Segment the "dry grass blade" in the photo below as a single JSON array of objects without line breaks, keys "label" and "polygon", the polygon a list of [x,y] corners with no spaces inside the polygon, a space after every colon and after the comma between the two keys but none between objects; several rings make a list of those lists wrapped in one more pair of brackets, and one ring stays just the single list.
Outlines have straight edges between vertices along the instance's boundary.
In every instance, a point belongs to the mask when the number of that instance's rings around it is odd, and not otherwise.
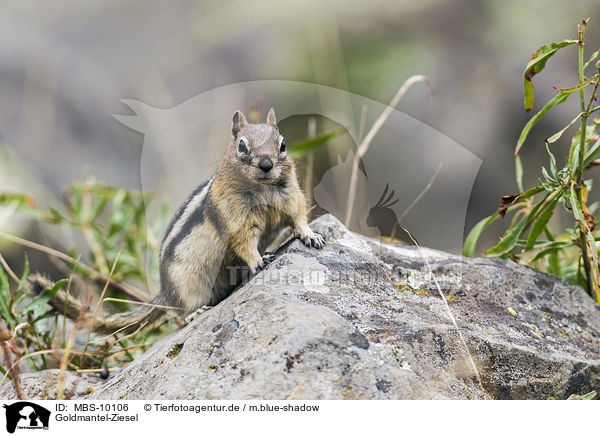
[{"label": "dry grass blade", "polygon": [[361,143],[363,139],[366,121],[367,111],[368,109],[366,104],[363,104],[361,108],[361,115],[359,127],[358,138],[358,142]]},{"label": "dry grass blade", "polygon": [[[9,370],[11,370],[27,358],[39,355],[46,354],[55,354],[67,352],[67,348],[52,348],[54,349],[40,350],[29,353],[21,357],[13,363]],[[83,351],[79,350],[74,350],[70,349],[72,350],[68,350],[70,354],[77,354],[84,355]],[[5,382],[9,372],[7,372],[0,381],[0,387]],[[88,351],[87,354],[92,354],[100,356],[102,353],[95,351]]]},{"label": "dry grass blade", "polygon": [[421,75],[415,75],[408,78],[400,88],[388,106],[384,110],[381,115],[380,115],[359,145],[357,152],[357,157],[360,158],[367,152],[372,141],[383,125],[387,120],[396,106],[410,87],[417,83],[422,82],[426,83],[432,93],[432,89],[428,77]]},{"label": "dry grass blade", "polygon": [[[130,327],[136,324],[136,322],[132,322],[109,334],[92,341],[88,341],[86,344],[86,348],[89,345],[96,343],[101,342],[114,336],[122,331],[126,330]],[[144,322],[141,327],[132,333],[132,335],[138,332],[145,324]]]},{"label": "dry grass blade", "polygon": [[[122,337],[117,340],[113,341],[105,351],[107,355],[110,355],[109,351],[110,351],[113,346],[117,343],[133,337],[139,333],[147,324],[147,322],[143,322],[136,330]],[[144,346],[148,344],[139,344],[137,345],[133,347],[141,346]],[[117,335],[117,332],[114,332],[113,335]],[[129,325],[132,325],[136,323],[133,323]],[[113,353],[112,355],[116,354],[117,353]]]},{"label": "dry grass blade", "polygon": [[0,255],[0,264],[5,270],[8,274],[16,283],[20,283],[20,279],[19,278],[10,267],[1,254]]},{"label": "dry grass blade", "polygon": [[300,390],[304,385],[308,379],[306,378],[305,378],[296,386],[292,392],[286,399],[287,400],[292,400],[295,396]]},{"label": "dry grass blade", "polygon": [[[17,398],[21,400],[25,399],[20,379],[20,376],[17,365],[11,363],[11,351],[8,342],[3,340],[4,341],[0,341],[0,345],[8,369],[7,370],[5,375],[10,374],[14,385]],[[0,337],[9,337],[10,335],[4,326],[5,325],[0,321]]]},{"label": "dry grass blade", "polygon": [[93,326],[102,303],[103,299],[113,275],[119,259],[121,254],[121,250],[119,250],[116,257],[109,274],[109,276],[105,284],[94,312],[92,318],[91,325]]},{"label": "dry grass blade", "polygon": [[125,299],[114,298],[110,297],[103,298],[103,302],[111,301],[116,302],[123,302],[138,305],[148,306],[161,309],[174,310],[182,310],[182,308],[173,306],[162,305],[145,302],[134,301]]},{"label": "dry grass blade", "polygon": [[349,188],[348,199],[344,222],[347,227],[349,225],[352,214],[356,189],[358,168],[360,160],[368,150],[374,138],[391,114],[395,107],[399,102],[410,87],[417,83],[422,82],[426,83],[431,92],[432,89],[429,80],[426,76],[420,75],[415,75],[408,78],[400,88],[390,103],[376,120],[371,128],[360,143],[357,149],[357,154],[354,161],[352,171]]},{"label": "dry grass blade", "polygon": [[440,162],[436,170],[424,188],[408,207],[404,211],[401,215],[397,220],[394,226],[390,235],[390,240],[394,240],[399,225],[408,214],[419,202],[429,190],[432,186],[440,171],[442,167],[442,163]]},{"label": "dry grass blade", "polygon": [[137,344],[139,345],[134,345],[129,347],[123,348],[109,355],[109,356],[114,358],[116,356],[120,354],[127,353],[134,350],[143,349],[147,348],[151,346],[151,344]]},{"label": "dry grass blade", "polygon": [[104,287],[97,304],[90,322],[90,329],[88,333],[87,342],[84,348],[84,354],[87,350],[90,343],[90,336],[92,332],[95,321],[99,310],[102,304],[108,286],[116,267],[118,263],[119,258],[121,254],[121,251],[119,251],[114,261],[107,280]]},{"label": "dry grass blade", "polygon": [[80,374],[95,373],[100,373],[106,370],[110,373],[111,372],[117,371],[121,369],[121,367],[113,367],[109,368],[103,368],[83,369],[77,369],[76,372]]},{"label": "dry grass blade", "polygon": [[487,392],[483,386],[481,378],[474,360],[464,337],[448,304],[448,297],[443,293],[431,266],[428,261],[427,258],[422,251],[420,246],[407,229],[403,228],[403,229],[419,250],[422,258],[426,265],[435,283],[438,293],[441,298],[447,313],[452,322],[466,351],[470,365],[471,365],[479,385],[483,392]]},{"label": "dry grass blade", "polygon": [[[57,389],[57,400],[64,400],[65,377],[67,366],[69,362],[69,356],[73,353],[71,353],[75,340],[77,332],[84,318],[86,311],[82,310],[79,315],[76,321],[66,346],[65,352],[63,353],[61,357],[59,369],[60,369],[59,375],[59,379]],[[91,299],[91,294],[87,300],[85,306],[86,308],[88,306]],[[82,356],[86,354],[87,349],[83,349]]]},{"label": "dry grass blade", "polygon": [[[313,183],[314,163],[314,153],[309,152],[306,156],[305,175],[305,184],[304,189],[306,193],[306,200],[307,204],[311,204],[312,202]],[[316,118],[312,117],[308,119],[307,138],[311,139],[316,136],[317,125]]]},{"label": "dry grass blade", "polygon": [[132,298],[138,301],[148,301],[149,299],[148,295],[144,292],[130,285],[127,285],[120,283],[108,278],[107,276],[80,262],[76,259],[59,251],[13,235],[2,232],[0,232],[0,237],[16,243],[56,257],[68,262],[74,263],[89,272],[94,280],[104,282],[110,279],[110,286],[128,295]]}]

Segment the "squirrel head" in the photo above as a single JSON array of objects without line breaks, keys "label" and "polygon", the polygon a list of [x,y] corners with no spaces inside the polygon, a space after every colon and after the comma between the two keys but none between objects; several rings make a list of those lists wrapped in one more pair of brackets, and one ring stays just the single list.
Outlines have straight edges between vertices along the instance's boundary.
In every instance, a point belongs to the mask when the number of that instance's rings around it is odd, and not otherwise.
[{"label": "squirrel head", "polygon": [[238,110],[233,114],[232,123],[232,141],[229,153],[233,161],[237,163],[235,169],[246,178],[252,181],[267,185],[275,185],[286,179],[291,171],[293,163],[287,152],[286,143],[278,128],[273,107],[268,112],[265,124],[249,124],[242,112]]}]

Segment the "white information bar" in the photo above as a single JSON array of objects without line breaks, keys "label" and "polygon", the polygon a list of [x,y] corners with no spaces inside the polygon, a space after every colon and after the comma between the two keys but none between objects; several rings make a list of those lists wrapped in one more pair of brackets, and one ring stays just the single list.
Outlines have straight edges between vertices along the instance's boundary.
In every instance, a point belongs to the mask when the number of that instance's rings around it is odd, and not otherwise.
[{"label": "white information bar", "polygon": [[0,434],[31,435],[113,435],[128,434],[177,436],[190,434],[221,435],[276,435],[283,436],[299,434],[311,436],[324,435],[439,435],[510,435],[534,434],[552,435],[597,434],[600,414],[600,403],[596,401],[299,401],[230,401],[226,400],[204,401],[153,400],[143,401],[0,401],[4,405]]}]

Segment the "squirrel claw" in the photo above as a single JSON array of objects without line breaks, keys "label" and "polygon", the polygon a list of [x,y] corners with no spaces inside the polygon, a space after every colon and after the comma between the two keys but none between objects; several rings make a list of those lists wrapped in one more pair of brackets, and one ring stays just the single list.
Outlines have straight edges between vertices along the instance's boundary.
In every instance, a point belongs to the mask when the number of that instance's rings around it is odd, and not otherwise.
[{"label": "squirrel claw", "polygon": [[263,264],[263,268],[264,267],[274,261],[277,255],[269,253],[264,255],[261,260]]},{"label": "squirrel claw", "polygon": [[313,233],[305,236],[300,235],[299,238],[304,244],[305,246],[313,248],[319,249],[323,248],[325,244],[325,240],[322,235],[312,232]]},{"label": "squirrel claw", "polygon": [[263,256],[262,256],[261,260],[258,262],[257,266],[251,269],[251,273],[252,275],[256,275],[257,273],[263,269],[276,258],[276,255],[272,254],[267,254]]}]

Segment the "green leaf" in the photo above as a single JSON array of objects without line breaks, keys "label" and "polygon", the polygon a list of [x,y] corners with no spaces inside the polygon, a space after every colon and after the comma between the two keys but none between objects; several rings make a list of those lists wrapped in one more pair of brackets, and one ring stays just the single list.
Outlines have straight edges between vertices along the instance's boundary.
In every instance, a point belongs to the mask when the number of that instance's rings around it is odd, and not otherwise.
[{"label": "green leaf", "polygon": [[72,184],[71,186],[72,192],[71,190],[70,202],[68,203],[70,210],[72,214],[80,219],[84,218],[84,205],[82,189],[85,187],[81,184]]},{"label": "green leaf", "polygon": [[15,321],[9,308],[10,294],[8,279],[5,273],[3,268],[0,268],[0,314],[4,320],[5,320],[11,330],[15,325]]},{"label": "green leaf", "polygon": [[586,239],[586,245],[591,257],[590,270],[592,282],[594,289],[589,291],[594,293],[597,303],[600,303],[600,294],[599,290],[600,274],[598,267],[598,260],[596,248],[596,243],[592,233],[588,227],[586,222],[585,215],[582,204],[579,201],[573,184],[570,190],[570,194],[569,198],[575,218],[578,220],[580,227]]},{"label": "green leaf", "polygon": [[597,396],[598,392],[595,390],[583,395],[573,394],[566,399],[568,400],[592,400]]},{"label": "green leaf", "polygon": [[0,192],[0,205],[9,207],[13,204],[17,211],[29,211],[34,210],[36,206],[34,198],[28,195],[21,194],[8,192]]},{"label": "green leaf", "polygon": [[600,139],[598,139],[589,150],[588,150],[584,159],[584,168],[588,166],[596,157],[598,153],[600,150]]},{"label": "green leaf", "polygon": [[589,85],[592,81],[598,77],[598,75],[594,75],[589,79],[575,86],[570,88],[562,89],[555,87],[553,88],[556,90],[561,93],[570,94],[578,91],[584,88]]},{"label": "green leaf", "polygon": [[[553,244],[555,242],[553,241],[536,241],[533,245],[532,249],[542,249],[547,247]],[[521,239],[519,239],[516,245],[517,246],[525,247],[527,244],[527,240]]]},{"label": "green leaf", "polygon": [[529,120],[523,129],[519,138],[514,154],[517,155],[521,147],[525,141],[529,132],[534,125],[551,109],[557,105],[564,102],[568,98],[570,94],[561,94],[559,93],[552,99],[536,114]]},{"label": "green leaf", "polygon": [[587,69],[588,66],[597,58],[600,53],[600,49],[593,53],[593,54],[590,58],[584,65],[583,70]]},{"label": "green leaf", "polygon": [[[599,117],[596,117],[592,123],[593,124],[587,126],[585,143],[587,144],[593,141],[595,142],[587,151],[584,157],[584,168],[596,157],[599,145],[598,142],[598,134],[596,131],[597,121]],[[579,154],[579,149],[581,141],[581,127],[574,136],[571,142],[571,146],[568,159],[571,169],[571,176],[574,177],[578,168]],[[600,109],[600,107],[596,107],[593,111]]]},{"label": "green leaf", "polygon": [[49,213],[47,219],[48,220],[52,222],[54,221],[55,222],[60,223],[66,221],[70,221],[62,215],[58,210],[53,207],[49,207]]},{"label": "green leaf", "polygon": [[550,150],[548,144],[546,144],[546,149],[550,159],[552,175],[556,178],[558,177],[558,172],[556,163],[556,159],[555,157]]},{"label": "green leaf", "polygon": [[314,137],[299,141],[295,142],[288,147],[290,155],[293,157],[296,157],[304,155],[310,151],[321,146],[326,144],[326,142],[346,132],[346,129],[340,128],[327,133],[322,134]]},{"label": "green leaf", "polygon": [[582,114],[583,113],[580,113],[565,127],[561,130],[555,134],[545,140],[547,144],[556,142],[568,128],[572,126],[579,118]]},{"label": "green leaf", "polygon": [[550,244],[538,252],[531,262],[534,262],[547,255],[555,254],[557,251],[574,245],[573,243],[565,241],[555,241]]},{"label": "green leaf", "polygon": [[579,167],[579,152],[580,144],[578,143],[573,145],[570,149],[568,162],[570,166],[570,176],[572,180],[575,176]]},{"label": "green leaf", "polygon": [[543,166],[541,170],[542,174],[546,180],[546,181],[556,183],[558,182],[556,178],[551,176]]},{"label": "green leaf", "polygon": [[515,200],[515,202],[518,202],[529,198],[545,190],[544,189],[544,188],[540,186],[536,186],[536,187],[531,188],[519,195]]},{"label": "green leaf", "polygon": [[575,218],[579,221],[581,225],[587,229],[587,225],[585,223],[585,216],[581,207],[580,202],[579,202],[575,191],[574,186],[571,186],[569,198],[570,202]]},{"label": "green leaf", "polygon": [[575,40],[564,40],[558,43],[552,43],[544,45],[534,52],[525,69],[523,76],[524,80],[525,98],[525,109],[528,111],[533,108],[534,100],[534,91],[532,81],[533,76],[541,72],[544,68],[548,59],[556,53],[560,48],[579,43]]},{"label": "green leaf", "polygon": [[476,244],[481,234],[485,228],[499,217],[499,213],[497,211],[495,214],[485,218],[479,221],[473,228],[469,233],[464,243],[463,248],[463,256],[472,258]]},{"label": "green leaf", "polygon": [[548,223],[552,216],[555,208],[561,196],[557,196],[556,198],[552,200],[544,210],[536,221],[528,237],[527,242],[525,249],[528,250],[533,248],[535,242],[542,232]]},{"label": "green leaf", "polygon": [[56,316],[56,312],[54,309],[50,308],[50,310],[47,310],[40,315],[36,316],[32,321],[31,324],[34,324],[42,320]]},{"label": "green leaf", "polygon": [[64,279],[55,283],[51,288],[47,288],[34,297],[31,302],[24,307],[24,313],[33,312],[34,317],[38,317],[42,314],[45,313],[46,305],[63,285],[68,281]]},{"label": "green leaf", "polygon": [[508,252],[513,249],[517,242],[521,234],[524,230],[527,223],[527,217],[522,217],[515,226],[511,227],[504,236],[503,236],[498,244],[487,251],[485,255],[493,257],[499,256]]},{"label": "green leaf", "polygon": [[523,170],[522,163],[519,155],[515,156],[515,173],[517,188],[519,189],[519,193],[523,191]]},{"label": "green leaf", "polygon": [[[540,251],[532,261],[532,263],[543,257],[548,255],[548,272],[555,275],[560,276],[564,276],[564,271],[561,271],[560,264],[559,256],[558,254],[561,249],[574,245],[572,241],[555,241],[555,236],[550,230],[547,225],[544,231],[546,236],[549,241],[552,241],[550,245],[545,249]],[[547,253],[542,253],[542,251],[547,251]],[[559,245],[564,244],[566,245]]]},{"label": "green leaf", "polygon": [[109,199],[108,197],[102,197],[99,202],[95,204],[92,210],[90,219],[93,221],[97,219],[99,215],[103,212],[106,206]]},{"label": "green leaf", "polygon": [[542,205],[547,205],[547,200],[554,196],[558,196],[558,191],[550,193],[530,211],[528,215],[520,219],[515,225],[510,227],[497,245],[493,247],[486,252],[486,255],[493,257],[500,256],[509,252],[514,248],[518,241],[521,234],[537,215]]},{"label": "green leaf", "polygon": [[16,291],[11,297],[9,304],[9,308],[12,313],[14,308],[18,306],[23,299],[28,295],[24,290],[25,284],[29,275],[29,264],[27,255],[25,255],[24,266],[24,270]]}]

